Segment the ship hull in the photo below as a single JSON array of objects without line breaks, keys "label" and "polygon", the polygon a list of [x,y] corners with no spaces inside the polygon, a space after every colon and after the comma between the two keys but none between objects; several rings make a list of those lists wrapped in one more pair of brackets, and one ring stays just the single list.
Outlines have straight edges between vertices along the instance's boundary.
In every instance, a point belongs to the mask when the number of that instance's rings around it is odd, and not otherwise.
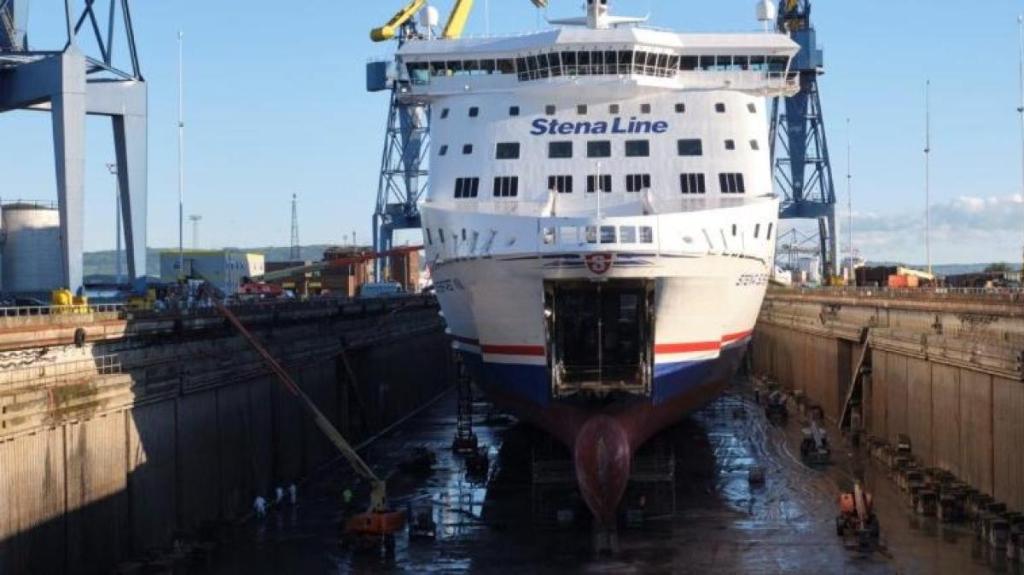
[{"label": "ship hull", "polygon": [[[771,266],[771,230],[777,220],[777,202],[769,199],[730,203],[693,204],[689,210],[658,215],[568,219],[526,217],[513,214],[474,214],[423,206],[425,227],[436,229],[433,273],[435,288],[454,344],[484,392],[496,403],[558,439],[571,450],[582,495],[600,524],[612,527],[629,478],[633,454],[654,435],[715,398],[738,367],[759,311]],[[608,243],[588,230],[612,230],[607,239],[628,238],[640,241]],[[489,241],[477,240],[476,230],[492,230]]]},{"label": "ship hull", "polygon": [[[500,407],[549,434],[567,447],[572,454],[581,494],[597,521],[604,526],[614,526],[619,505],[628,483],[633,454],[660,431],[672,426],[718,397],[737,370],[745,354],[747,337],[725,347],[718,358],[693,363],[684,368],[655,377],[654,386],[673,390],[664,394],[665,400],[657,403],[641,398],[625,397],[599,402],[560,402],[543,405],[513,392],[503,383],[511,376],[506,365],[484,363],[479,354],[464,351],[461,355],[465,364],[486,395]],[[542,368],[526,368],[511,377],[532,378],[546,378]]]}]

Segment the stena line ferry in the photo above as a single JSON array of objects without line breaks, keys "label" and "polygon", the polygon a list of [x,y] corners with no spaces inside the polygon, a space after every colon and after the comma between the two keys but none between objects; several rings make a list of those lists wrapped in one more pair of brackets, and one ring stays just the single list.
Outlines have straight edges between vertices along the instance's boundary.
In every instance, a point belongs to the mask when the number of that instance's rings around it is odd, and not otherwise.
[{"label": "stena line ferry", "polygon": [[774,33],[682,34],[644,27],[642,19],[611,16],[607,0],[589,0],[585,16],[552,22],[554,29],[513,37],[430,39],[405,42],[398,55],[411,82],[403,98],[430,106],[430,191],[421,208],[427,256],[438,296],[456,347],[492,400],[557,438],[572,450],[580,491],[600,526],[613,528],[629,476],[633,452],[655,434],[716,397],[740,364],[772,272],[778,204],[773,192],[766,99],[798,91],[787,70],[799,47],[786,36]]}]

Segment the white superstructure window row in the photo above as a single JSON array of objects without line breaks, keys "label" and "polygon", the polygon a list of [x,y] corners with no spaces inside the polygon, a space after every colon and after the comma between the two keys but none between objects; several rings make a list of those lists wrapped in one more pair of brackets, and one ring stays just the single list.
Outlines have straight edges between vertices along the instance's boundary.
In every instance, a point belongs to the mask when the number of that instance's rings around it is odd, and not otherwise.
[{"label": "white superstructure window row", "polygon": [[481,57],[441,60],[441,56],[408,62],[405,68],[413,85],[427,85],[434,78],[501,75],[515,76],[520,81],[531,81],[558,77],[599,76],[644,76],[660,78],[673,78],[683,73],[702,72],[756,72],[772,77],[783,77],[787,72],[789,61],[788,56],[766,55],[684,55],[664,49],[590,49],[583,47],[572,50],[553,46],[550,50],[513,57]]}]

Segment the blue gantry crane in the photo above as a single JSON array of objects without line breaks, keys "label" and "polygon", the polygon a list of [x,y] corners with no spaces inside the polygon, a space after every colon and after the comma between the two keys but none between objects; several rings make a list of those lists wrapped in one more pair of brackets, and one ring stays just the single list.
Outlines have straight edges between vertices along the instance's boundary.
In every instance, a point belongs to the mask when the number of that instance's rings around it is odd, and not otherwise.
[{"label": "blue gantry crane", "polygon": [[[427,191],[427,155],[429,151],[429,108],[423,103],[406,101],[401,96],[408,91],[410,80],[406,71],[394,60],[383,60],[369,63],[367,67],[367,90],[371,92],[389,91],[391,95],[381,167],[376,205],[373,217],[374,248],[377,253],[390,253],[393,249],[393,238],[395,231],[405,229],[419,229],[421,225],[418,204]],[[408,41],[431,37],[439,23],[438,11],[428,5],[427,0],[410,0],[383,26],[373,29],[370,34],[372,41],[380,42],[396,39],[400,47]],[[455,0],[440,36],[445,39],[461,38],[476,0]],[[389,263],[385,257],[375,262],[375,275],[378,281],[384,280],[384,270]],[[542,8],[547,5],[547,0],[530,0],[535,7]]]},{"label": "blue gantry crane", "polygon": [[771,151],[775,181],[782,198],[780,218],[787,220],[812,219],[817,221],[823,281],[828,281],[839,273],[836,208],[836,196],[817,79],[823,72],[823,52],[817,45],[816,33],[811,22],[811,0],[780,0],[777,27],[779,32],[787,34],[802,48],[791,65],[791,73],[796,74],[800,88],[798,93],[788,98],[775,98],[771,126]]},{"label": "blue gantry crane", "polygon": [[27,29],[30,0],[0,0],[0,113],[12,110],[31,110],[50,113],[51,119],[60,225],[62,286],[77,292],[83,285],[83,248],[86,152],[85,121],[87,115],[108,117],[112,124],[123,232],[126,240],[128,270],[133,281],[146,277],[147,188],[147,140],[148,120],[147,85],[143,77],[137,52],[129,0],[65,0],[62,15],[65,30],[62,47],[41,49],[30,43]]}]

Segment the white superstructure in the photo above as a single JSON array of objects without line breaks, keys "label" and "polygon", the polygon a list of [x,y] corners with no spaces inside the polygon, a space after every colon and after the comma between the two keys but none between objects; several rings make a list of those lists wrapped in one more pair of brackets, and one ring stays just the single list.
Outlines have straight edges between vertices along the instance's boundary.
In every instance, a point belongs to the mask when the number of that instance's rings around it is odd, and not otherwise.
[{"label": "white superstructure", "polygon": [[399,52],[410,81],[403,97],[431,107],[430,193],[421,207],[428,262],[451,331],[463,352],[478,355],[495,376],[494,386],[539,403],[586,393],[623,392],[660,400],[676,394],[670,375],[683,366],[716,358],[725,347],[745,339],[752,329],[772,269],[778,204],[772,193],[767,98],[796,91],[787,66],[799,48],[787,36],[770,33],[730,34],[679,34],[638,27],[636,19],[610,17],[603,0],[573,26],[508,38],[408,41]]}]

